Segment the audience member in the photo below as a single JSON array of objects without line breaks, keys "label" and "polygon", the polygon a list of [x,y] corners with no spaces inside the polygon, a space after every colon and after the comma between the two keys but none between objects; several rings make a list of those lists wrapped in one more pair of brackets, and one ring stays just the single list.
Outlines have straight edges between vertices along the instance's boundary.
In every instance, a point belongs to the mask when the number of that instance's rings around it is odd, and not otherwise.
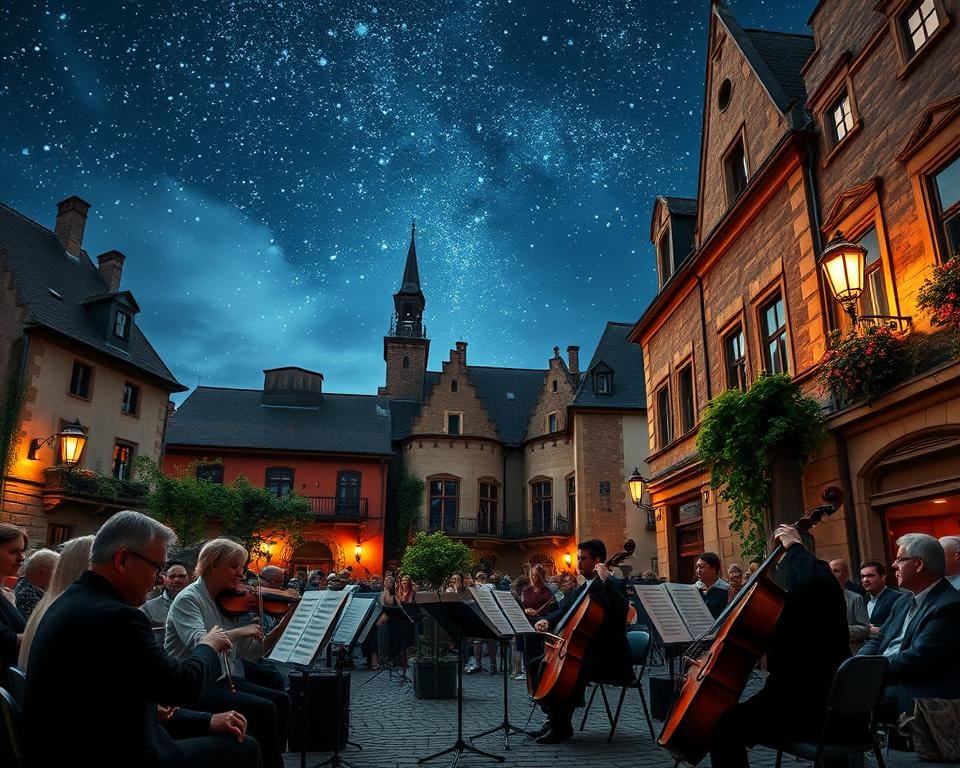
[{"label": "audience member", "polygon": [[29,618],[49,586],[51,578],[59,556],[57,552],[49,549],[38,549],[27,557],[21,570],[22,574],[14,589],[17,608],[25,620]]},{"label": "audience member", "polygon": [[31,615],[24,631],[18,658],[18,666],[22,671],[27,669],[31,645],[40,622],[53,602],[70,587],[72,583],[88,569],[91,549],[95,536],[89,535],[67,541],[60,547],[60,556],[55,567],[49,586]]},{"label": "audience member", "polygon": [[698,557],[695,566],[695,572],[697,576],[697,580],[695,584],[699,590],[712,616],[716,619],[723,612],[728,600],[728,583],[719,578],[721,566],[720,558],[714,552],[705,552]]},{"label": "audience member", "polygon": [[850,648],[852,653],[856,653],[870,634],[869,627],[870,623],[864,598],[860,595],[846,588],[846,586],[850,581],[850,573],[849,566],[844,559],[834,559],[829,564],[832,572],[844,590],[844,596],[846,601]]},{"label": "audience member", "polygon": [[728,604],[742,588],[744,584],[744,575],[743,570],[738,564],[732,564],[727,568],[728,578]]},{"label": "audience member", "polygon": [[885,566],[879,560],[871,559],[863,562],[860,569],[861,583],[868,595],[867,606],[867,611],[870,623],[869,632],[871,636],[878,633],[889,616],[893,606],[905,593],[887,586]]},{"label": "audience member", "polygon": [[910,711],[916,698],[960,698],[960,656],[957,652],[957,639],[960,634],[960,595],[944,577],[945,565],[944,551],[938,540],[926,534],[914,533],[901,536],[897,541],[897,555],[893,563],[899,586],[912,594],[896,603],[880,632],[869,639],[861,649],[860,654],[883,654],[890,662],[886,689],[878,711],[884,721],[893,721],[897,714]]},{"label": "audience member", "polygon": [[27,535],[24,531],[10,524],[0,523],[0,674],[6,667],[15,665],[26,622],[16,606],[14,593],[4,585],[5,580],[16,576],[24,561],[24,553],[28,545]]},{"label": "audience member", "polygon": [[[25,750],[30,766],[94,765],[112,768],[134,764],[153,767],[226,765],[254,767],[260,762],[256,741],[246,736],[233,711],[194,719],[191,735],[205,731],[205,735],[176,741],[158,724],[158,705],[169,707],[189,704],[198,699],[220,670],[216,654],[230,648],[230,640],[218,626],[199,638],[193,653],[181,663],[168,657],[156,641],[147,618],[138,608],[162,571],[168,548],[176,539],[173,531],[139,512],[126,511],[115,514],[101,527],[91,548],[90,567],[47,610],[34,638],[27,671],[22,728]],[[51,727],[51,706],[64,713]]]},{"label": "audience member", "polygon": [[941,537],[939,541],[944,550],[945,556],[945,575],[954,588],[960,590],[960,536],[954,535]]},{"label": "audience member", "polygon": [[141,608],[148,617],[154,627],[164,627],[171,603],[176,596],[187,584],[189,579],[186,564],[178,559],[167,562],[162,578],[163,582],[163,590],[160,595],[144,603]]}]

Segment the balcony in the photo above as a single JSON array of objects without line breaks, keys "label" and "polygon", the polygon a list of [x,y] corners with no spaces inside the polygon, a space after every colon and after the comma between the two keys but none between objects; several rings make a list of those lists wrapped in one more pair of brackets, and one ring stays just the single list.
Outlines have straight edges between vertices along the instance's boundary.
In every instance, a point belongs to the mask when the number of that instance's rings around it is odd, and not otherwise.
[{"label": "balcony", "polygon": [[50,511],[66,502],[79,502],[85,506],[94,507],[91,512],[132,508],[141,508],[145,506],[149,492],[147,484],[140,481],[119,479],[101,475],[91,470],[70,468],[55,466],[44,470],[44,488],[42,492],[44,506],[46,510]]},{"label": "balcony", "polygon": [[423,339],[427,338],[427,331],[426,326],[419,322],[411,320],[399,320],[395,318],[391,323],[388,336],[393,337]]},{"label": "balcony", "polygon": [[353,521],[366,520],[368,516],[368,498],[362,498],[348,499],[335,497],[317,496],[307,496],[314,517],[317,522],[328,521]]},{"label": "balcony", "polygon": [[418,518],[414,524],[414,530],[432,533],[440,530],[448,535],[460,538],[491,538],[513,540],[569,536],[573,534],[573,522],[562,516],[550,520],[528,520],[500,523],[490,526],[487,522],[472,518],[442,519],[438,518],[428,519]]}]

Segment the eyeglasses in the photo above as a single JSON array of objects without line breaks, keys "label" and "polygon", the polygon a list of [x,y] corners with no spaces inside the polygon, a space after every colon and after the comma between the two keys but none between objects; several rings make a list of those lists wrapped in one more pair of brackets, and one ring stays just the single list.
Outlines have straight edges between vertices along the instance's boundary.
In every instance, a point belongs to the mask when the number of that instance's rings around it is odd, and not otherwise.
[{"label": "eyeglasses", "polygon": [[898,565],[905,561],[914,560],[921,560],[923,557],[915,556],[898,556],[892,561],[892,565]]},{"label": "eyeglasses", "polygon": [[156,572],[154,576],[159,577],[163,572],[166,565],[165,563],[158,563],[148,558],[133,550],[127,550],[129,553],[142,561],[147,563],[154,567]]}]

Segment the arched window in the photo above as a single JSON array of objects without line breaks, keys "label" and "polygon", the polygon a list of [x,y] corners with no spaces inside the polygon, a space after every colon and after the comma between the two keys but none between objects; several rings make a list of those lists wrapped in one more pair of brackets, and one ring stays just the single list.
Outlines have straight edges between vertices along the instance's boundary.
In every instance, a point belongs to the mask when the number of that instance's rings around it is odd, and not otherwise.
[{"label": "arched window", "polygon": [[409,369],[410,365],[410,361],[408,356],[404,356],[402,362],[402,368],[405,369]]}]

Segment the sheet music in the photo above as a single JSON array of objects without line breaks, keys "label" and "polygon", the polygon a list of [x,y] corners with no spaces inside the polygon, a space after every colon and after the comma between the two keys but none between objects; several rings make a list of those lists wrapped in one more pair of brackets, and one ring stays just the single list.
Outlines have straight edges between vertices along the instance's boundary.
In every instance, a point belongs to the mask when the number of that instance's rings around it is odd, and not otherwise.
[{"label": "sheet music", "polygon": [[699,590],[695,585],[686,584],[667,583],[663,585],[669,594],[694,640],[701,637],[713,627],[715,620],[707,607]]},{"label": "sheet music", "polygon": [[684,643],[691,643],[693,639],[688,629],[669,594],[661,583],[654,585],[634,585],[634,589],[661,639],[665,644]]},{"label": "sheet music", "polygon": [[492,593],[494,598],[510,623],[513,629],[513,633],[530,633],[535,631],[529,619],[526,615],[522,606],[510,592],[495,590]]},{"label": "sheet music", "polygon": [[346,591],[315,590],[304,593],[280,639],[267,658],[279,662],[298,664],[304,666],[310,665],[331,631],[335,621],[350,593]]},{"label": "sheet music", "polygon": [[500,635],[511,636],[516,633],[494,597],[494,590],[484,587],[469,587],[468,589],[482,614]]},{"label": "sheet music", "polygon": [[343,645],[349,645],[355,641],[357,635],[374,603],[374,595],[362,596],[352,591],[341,613],[332,635],[331,642]]}]

